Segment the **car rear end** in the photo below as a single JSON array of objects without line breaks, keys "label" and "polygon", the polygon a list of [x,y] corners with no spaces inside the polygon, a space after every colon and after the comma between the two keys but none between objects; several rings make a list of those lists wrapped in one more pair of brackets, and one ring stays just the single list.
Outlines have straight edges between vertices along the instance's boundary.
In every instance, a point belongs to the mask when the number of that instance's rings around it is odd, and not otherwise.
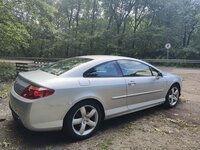
[{"label": "car rear end", "polygon": [[66,90],[75,86],[79,87],[79,83],[75,78],[74,80],[70,78],[64,76],[64,74],[71,71],[71,73],[74,67],[78,69],[88,62],[93,59],[78,57],[66,59],[46,66],[38,70],[34,71],[20,73],[15,82],[12,88],[10,98],[10,107],[13,113],[13,117],[21,122],[27,128],[31,130],[38,131],[42,131],[55,130],[62,129],[63,123],[63,119],[70,108],[70,90]]},{"label": "car rear end", "polygon": [[[62,127],[62,120],[59,113],[55,112],[51,105],[49,105],[47,101],[50,100],[57,100],[57,96],[55,91],[56,90],[51,88],[43,86],[49,81],[56,78],[56,76],[44,72],[37,70],[39,71],[36,71],[24,73],[19,74],[11,90],[10,99],[10,103],[9,101],[10,106],[14,119],[19,121],[20,122],[27,128],[31,130],[40,131],[48,130],[59,129]],[[36,78],[41,78],[39,79]]]}]

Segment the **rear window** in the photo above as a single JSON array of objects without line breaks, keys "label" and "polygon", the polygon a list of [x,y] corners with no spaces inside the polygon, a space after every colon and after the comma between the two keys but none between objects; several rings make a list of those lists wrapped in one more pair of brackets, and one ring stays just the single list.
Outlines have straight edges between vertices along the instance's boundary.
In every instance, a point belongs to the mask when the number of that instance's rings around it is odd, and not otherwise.
[{"label": "rear window", "polygon": [[65,72],[70,70],[75,67],[81,64],[91,61],[93,59],[83,58],[73,57],[75,58],[70,58],[62,60],[52,64],[50,64],[46,66],[41,68],[41,70],[47,72],[51,74],[58,75],[56,76],[60,75]]}]

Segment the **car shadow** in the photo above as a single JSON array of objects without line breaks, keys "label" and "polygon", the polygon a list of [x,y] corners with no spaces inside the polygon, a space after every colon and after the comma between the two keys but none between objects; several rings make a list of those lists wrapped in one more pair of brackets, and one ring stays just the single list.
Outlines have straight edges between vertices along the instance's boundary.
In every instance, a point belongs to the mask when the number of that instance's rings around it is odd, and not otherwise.
[{"label": "car shadow", "polygon": [[[8,127],[11,132],[9,132],[9,136],[11,137],[15,137],[15,141],[20,140],[19,143],[23,148],[34,148],[45,148],[49,146],[56,146],[69,145],[73,143],[75,141],[72,141],[65,136],[61,131],[49,132],[34,132],[27,129],[17,124],[13,121],[10,121]],[[134,122],[143,118],[154,114],[155,113],[159,112],[163,112],[166,110],[161,107],[162,106],[157,106],[155,107],[140,111],[125,115],[104,121],[101,126],[99,131],[97,133],[98,135],[108,131],[109,130],[113,129],[117,129],[124,126],[126,124],[130,122]]]},{"label": "car shadow", "polygon": [[104,121],[102,126],[101,129],[102,131],[107,130],[111,128],[114,128],[121,127],[126,124],[132,122],[134,122],[141,119],[145,117],[145,118],[156,113],[161,112],[166,110],[162,107],[160,106],[156,106],[154,107],[143,110],[135,112],[125,115],[117,117],[107,120]]},{"label": "car shadow", "polygon": [[[70,141],[65,138],[64,134],[60,131],[41,132],[37,132],[31,131],[22,126],[23,125],[18,124],[12,120],[10,123],[8,128],[13,132],[9,132],[10,135],[8,136],[13,137],[11,138],[19,144],[16,145],[19,145],[28,149],[32,147],[33,148],[45,148],[48,146],[54,145],[58,145],[63,143],[64,144],[70,143]],[[14,143],[13,143],[14,145],[16,144]]]}]

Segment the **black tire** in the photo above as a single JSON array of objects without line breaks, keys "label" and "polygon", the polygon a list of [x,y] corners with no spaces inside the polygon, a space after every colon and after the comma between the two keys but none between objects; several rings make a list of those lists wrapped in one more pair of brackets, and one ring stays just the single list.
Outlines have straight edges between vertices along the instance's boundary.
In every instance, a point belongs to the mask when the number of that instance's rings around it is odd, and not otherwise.
[{"label": "black tire", "polygon": [[[63,127],[63,131],[65,135],[69,138],[73,140],[82,140],[91,137],[98,129],[102,120],[103,114],[102,116],[102,111],[104,111],[100,109],[101,107],[94,101],[90,100],[87,100],[80,102],[73,106],[67,114],[64,119]],[[95,111],[95,113],[91,118],[83,117],[82,112],[82,108],[85,108],[86,116],[90,114],[90,112]],[[73,125],[73,121],[75,122],[76,119],[82,119],[81,123]],[[84,124],[86,132],[85,130],[83,133],[79,132]],[[89,121],[91,124],[91,121],[96,123],[94,127],[89,126]],[[88,129],[88,128],[92,128],[93,129]],[[86,119],[90,118],[89,119],[89,120]],[[85,119],[87,120],[84,120]]]},{"label": "black tire", "polygon": [[17,117],[14,113],[12,113],[12,117],[15,122],[18,122],[19,119]]},{"label": "black tire", "polygon": [[166,100],[165,99],[164,107],[170,109],[168,108],[172,108],[176,106],[179,100],[180,94],[180,88],[177,84],[173,84],[175,85],[172,85],[168,91],[168,92],[165,98]]}]

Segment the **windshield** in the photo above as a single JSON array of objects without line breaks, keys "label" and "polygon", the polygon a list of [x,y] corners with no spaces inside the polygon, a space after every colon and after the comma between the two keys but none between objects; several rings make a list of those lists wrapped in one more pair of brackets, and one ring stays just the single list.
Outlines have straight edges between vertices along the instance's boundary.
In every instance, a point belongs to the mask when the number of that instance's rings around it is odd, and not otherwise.
[{"label": "windshield", "polygon": [[58,76],[59,75],[60,75],[65,72],[81,64],[91,61],[92,60],[87,58],[83,58],[73,57],[75,58],[70,58],[62,60],[52,64],[50,64],[46,66],[41,68],[41,70],[47,72]]}]

